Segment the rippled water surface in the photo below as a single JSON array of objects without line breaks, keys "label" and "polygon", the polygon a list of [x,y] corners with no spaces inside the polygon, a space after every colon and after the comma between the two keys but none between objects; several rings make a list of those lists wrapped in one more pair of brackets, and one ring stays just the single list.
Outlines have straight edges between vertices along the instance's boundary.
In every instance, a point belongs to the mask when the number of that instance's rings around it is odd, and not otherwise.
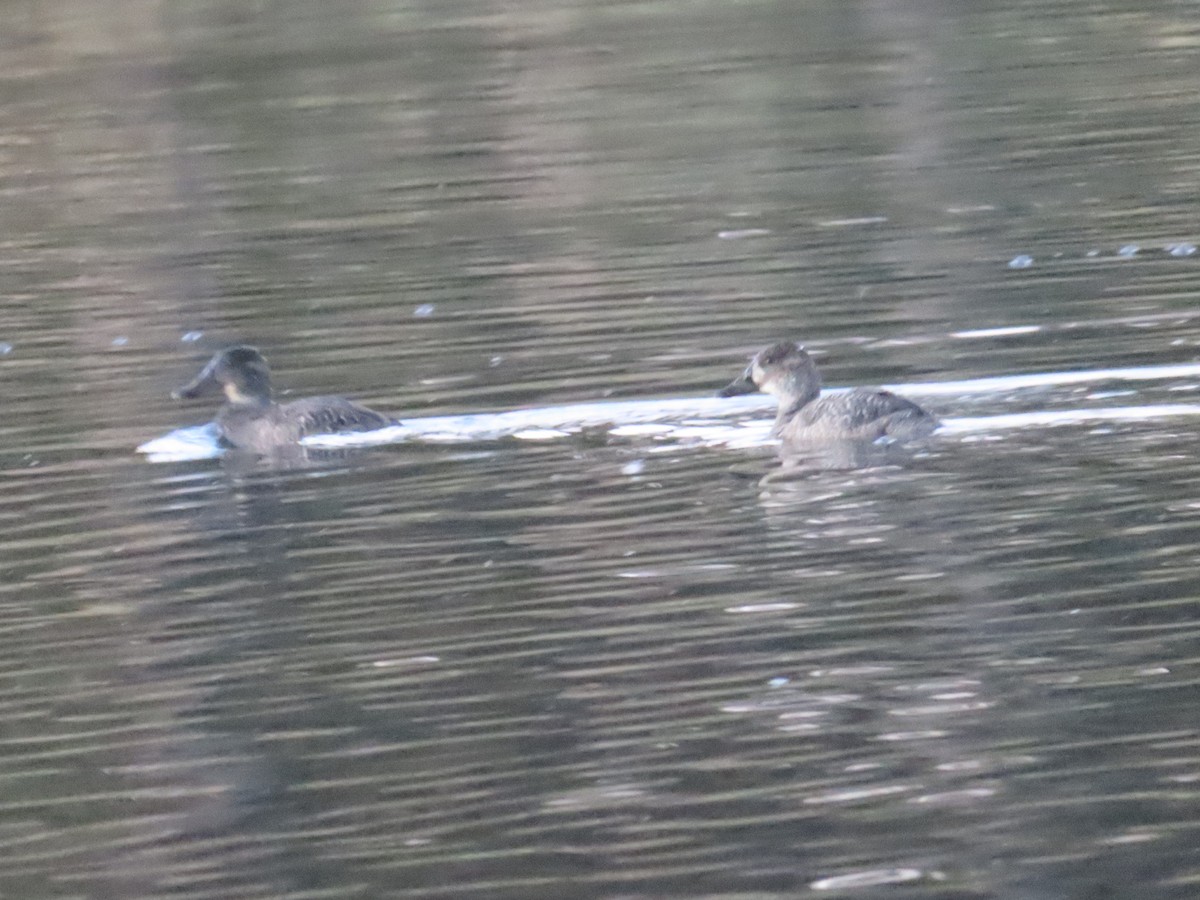
[{"label": "rippled water surface", "polygon": [[[721,898],[1193,898],[1200,894],[1199,615],[1200,254],[1193,255],[1200,160],[1200,35],[1191,4],[1178,2],[786,3],[775,2],[61,3],[10,3],[0,35],[0,362],[4,415],[0,423],[0,894],[24,898]],[[439,429],[289,467],[230,457],[155,461],[134,448],[212,416],[212,404],[168,399],[218,346],[255,342],[293,396],[336,392]],[[781,336],[805,340],[832,385],[904,385],[952,426],[898,466],[783,472],[761,426],[770,404],[708,401],[756,349]]]}]

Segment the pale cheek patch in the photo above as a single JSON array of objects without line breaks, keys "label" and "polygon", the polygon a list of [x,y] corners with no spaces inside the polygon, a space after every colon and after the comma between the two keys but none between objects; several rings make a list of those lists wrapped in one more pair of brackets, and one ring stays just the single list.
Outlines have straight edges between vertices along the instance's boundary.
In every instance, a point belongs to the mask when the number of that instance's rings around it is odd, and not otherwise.
[{"label": "pale cheek patch", "polygon": [[224,393],[229,403],[245,403],[249,402],[251,398],[247,395],[241,392],[235,384],[231,383],[224,383],[223,388]]},{"label": "pale cheek patch", "polygon": [[778,378],[768,377],[761,367],[755,366],[752,372],[752,377],[754,382],[758,387],[761,392],[774,396],[778,396]]}]

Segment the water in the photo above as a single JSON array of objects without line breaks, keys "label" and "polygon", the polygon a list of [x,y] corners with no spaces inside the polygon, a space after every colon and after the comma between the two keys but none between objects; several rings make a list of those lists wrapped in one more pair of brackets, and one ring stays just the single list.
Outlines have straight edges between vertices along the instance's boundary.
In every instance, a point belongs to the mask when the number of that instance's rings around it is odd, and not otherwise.
[{"label": "water", "polygon": [[[777,443],[771,435],[775,400],[759,395],[734,399],[700,398],[595,402],[492,413],[408,418],[398,424],[368,431],[308,435],[300,441],[306,451],[374,447],[411,441],[449,443],[495,440],[508,437],[524,440],[552,440],[594,429],[616,437],[652,436],[660,440],[697,442],[718,446],[759,446]],[[1187,364],[1053,373],[1034,373],[940,383],[889,385],[889,389],[907,396],[956,397],[960,405],[975,396],[1034,388],[1086,384],[1109,381],[1152,381],[1200,376],[1200,365]],[[1078,408],[982,416],[960,416],[942,419],[937,432],[943,436],[1029,427],[1043,427],[1101,421],[1125,421],[1199,415],[1200,405],[1175,403],[1114,407],[1091,404]],[[139,445],[137,450],[154,463],[218,458],[225,452],[216,424],[183,427]],[[1137,395],[1133,389],[1094,391],[1082,398],[1083,402]],[[731,421],[733,417],[766,411],[767,418]],[[831,388],[826,393],[839,393],[845,388]]]},{"label": "water", "polygon": [[[923,5],[610,3],[269,5],[111,2],[92,7],[34,2],[13,7],[0,34],[0,374],[4,378],[0,563],[0,893],[17,897],[791,898],[796,897],[1194,898],[1199,882],[1200,737],[1195,712],[1200,474],[1195,459],[1198,323],[1193,188],[1199,116],[1191,7],[1171,2]],[[308,468],[273,468],[224,457],[151,462],[134,448],[210,417],[213,407],[168,399],[218,345],[257,342],[292,396],[338,391],[418,426]],[[831,385],[886,383],[912,393],[952,426],[903,466],[786,476],[764,436],[769,400],[710,400],[760,346],[785,336],[806,341]]]}]

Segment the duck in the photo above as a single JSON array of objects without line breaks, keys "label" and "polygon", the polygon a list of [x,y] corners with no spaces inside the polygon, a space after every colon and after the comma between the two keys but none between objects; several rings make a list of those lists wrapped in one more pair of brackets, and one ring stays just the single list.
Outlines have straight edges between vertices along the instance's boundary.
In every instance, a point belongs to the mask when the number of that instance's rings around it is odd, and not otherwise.
[{"label": "duck", "polygon": [[914,402],[881,388],[857,388],[847,392],[821,396],[821,377],[815,362],[802,345],[789,341],[780,341],[758,352],[741,375],[719,392],[718,396],[728,397],[760,391],[779,398],[778,412],[771,434],[785,445],[817,445],[828,442],[888,443],[914,440],[928,436],[939,426],[939,420]]},{"label": "duck", "polygon": [[171,397],[177,400],[192,399],[220,391],[226,400],[214,419],[221,443],[229,447],[267,455],[290,448],[298,448],[300,439],[306,435],[374,430],[399,423],[391,418],[338,396],[321,396],[280,403],[274,400],[269,366],[263,354],[255,346],[239,345],[218,352],[192,381],[172,392]]}]

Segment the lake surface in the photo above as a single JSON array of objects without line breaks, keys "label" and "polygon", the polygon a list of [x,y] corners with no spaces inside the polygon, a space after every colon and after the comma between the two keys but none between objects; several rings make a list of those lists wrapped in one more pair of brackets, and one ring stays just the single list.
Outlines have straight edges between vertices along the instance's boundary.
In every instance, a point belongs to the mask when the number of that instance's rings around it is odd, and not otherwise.
[{"label": "lake surface", "polygon": [[[1200,273],[1196,197],[1200,168],[1200,37],[1192,4],[1173,2],[790,3],[770,2],[286,3],[28,2],[7,7],[0,37],[0,367],[5,415],[0,423],[0,895],[24,898],[712,898],[1180,898],[1200,895],[1200,464]],[[434,429],[296,468],[220,458],[154,462],[135,447],[213,416],[212,404],[168,399],[217,348],[237,341],[260,345],[290,396],[338,392],[411,421],[526,415],[508,431]],[[756,349],[781,337],[805,341],[832,386],[890,383],[957,423],[898,466],[782,474],[765,432],[769,402],[709,401]],[[558,428],[576,404],[607,404],[613,421]]]}]

